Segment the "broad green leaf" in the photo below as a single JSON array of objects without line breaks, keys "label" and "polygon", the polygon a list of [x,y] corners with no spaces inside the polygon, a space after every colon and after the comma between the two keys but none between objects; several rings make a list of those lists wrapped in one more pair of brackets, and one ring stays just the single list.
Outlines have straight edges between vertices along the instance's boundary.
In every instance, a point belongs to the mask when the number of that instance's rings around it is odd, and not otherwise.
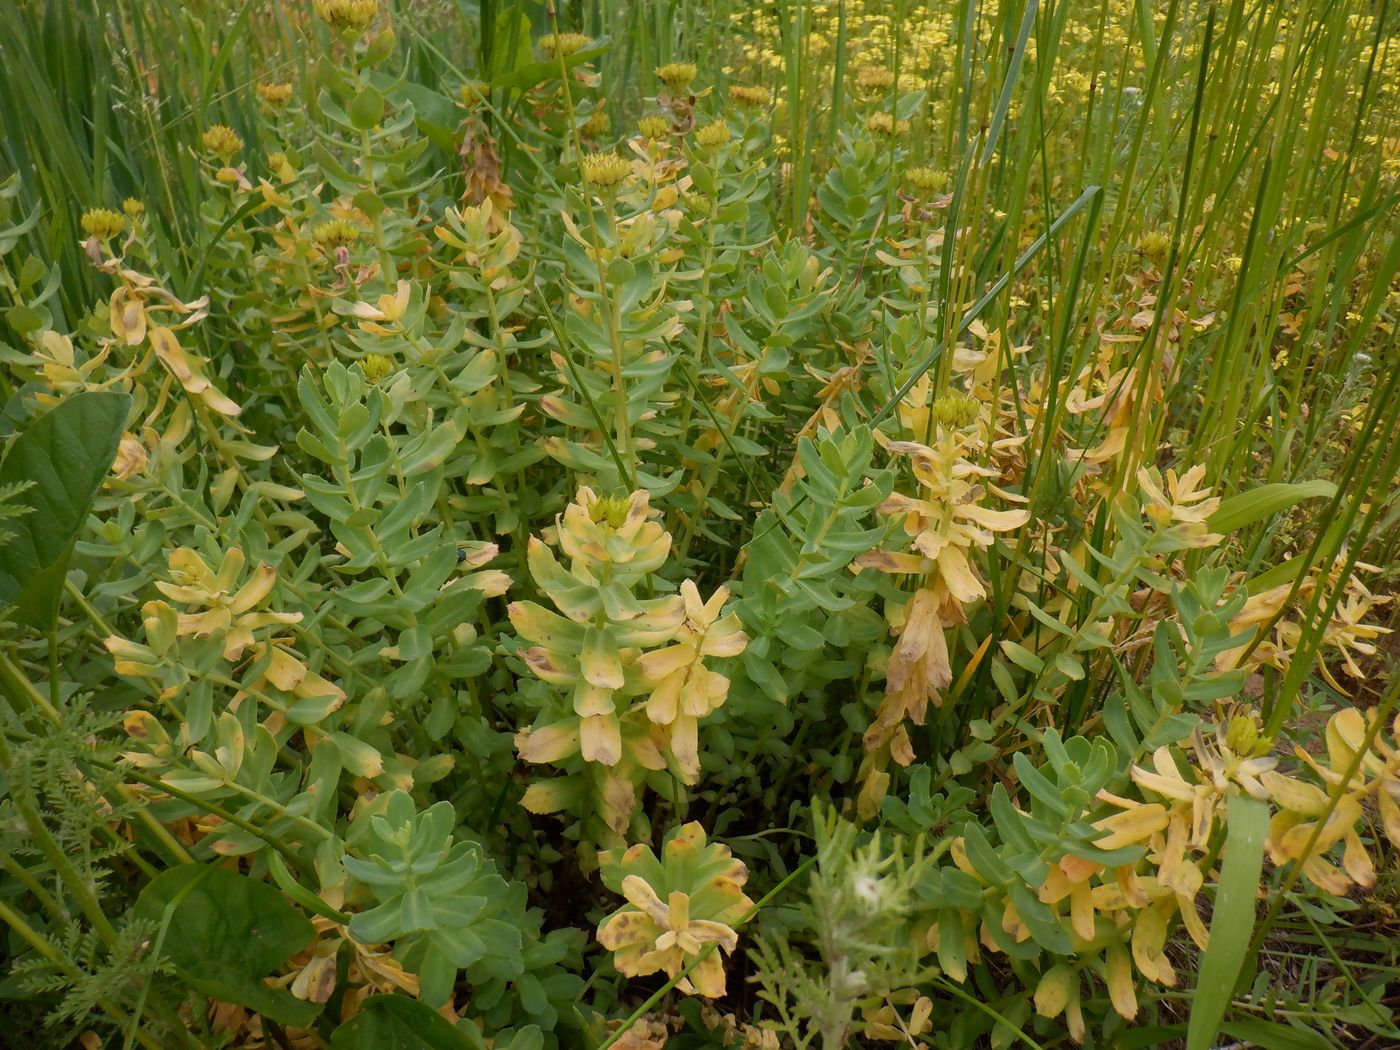
[{"label": "broad green leaf", "polygon": [[1240,795],[1230,797],[1227,810],[1227,833],[1220,879],[1216,894],[1207,950],[1203,953],[1197,987],[1188,1024],[1187,1050],[1207,1050],[1214,1039],[1232,999],[1254,927],[1256,894],[1261,874],[1265,839],[1269,821],[1269,808],[1263,801]]},{"label": "broad green leaf", "polygon": [[456,1027],[423,1002],[400,995],[376,995],[363,1000],[358,1015],[336,1029],[331,1040],[331,1050],[485,1050],[486,1044],[472,1026]]},{"label": "broad green leaf", "polygon": [[1023,669],[1038,675],[1044,669],[1044,661],[1028,649],[1007,639],[1003,639],[999,643],[1003,651],[1012,662]]},{"label": "broad green leaf", "polygon": [[382,120],[384,111],[384,99],[377,89],[367,84],[356,96],[350,104],[349,117],[356,128],[362,131],[372,130]]},{"label": "broad green leaf", "polygon": [[1260,1018],[1244,1018],[1222,1025],[1222,1031],[1235,1040],[1247,1041],[1259,1047],[1266,1047],[1270,1050],[1333,1050],[1338,1044],[1315,1030],[1300,1028]]},{"label": "broad green leaf", "polygon": [[1227,534],[1269,517],[1306,499],[1331,498],[1337,491],[1335,483],[1319,479],[1305,482],[1264,484],[1224,499],[1207,521],[1208,527],[1215,532]]},{"label": "broad green leaf", "polygon": [[1253,596],[1276,587],[1292,583],[1306,566],[1306,557],[1299,555],[1271,568],[1247,581],[1248,592]]},{"label": "broad green leaf", "polygon": [[196,990],[221,1001],[240,1004],[282,1024],[307,1025],[320,1012],[321,1005],[298,999],[284,989],[268,987],[263,980],[314,939],[314,929],[310,921],[269,884],[212,865],[192,864],[165,871],[149,883],[134,908],[135,916],[167,927],[162,949],[184,979]]},{"label": "broad green leaf", "polygon": [[0,605],[17,607],[17,620],[47,630],[56,620],[59,598],[73,544],[100,486],[111,468],[130,405],[130,395],[113,392],[83,392],[68,398],[31,423],[11,444],[0,467],[0,486],[32,481],[32,486],[18,496],[16,503],[32,510],[8,525],[15,537],[0,549]]}]

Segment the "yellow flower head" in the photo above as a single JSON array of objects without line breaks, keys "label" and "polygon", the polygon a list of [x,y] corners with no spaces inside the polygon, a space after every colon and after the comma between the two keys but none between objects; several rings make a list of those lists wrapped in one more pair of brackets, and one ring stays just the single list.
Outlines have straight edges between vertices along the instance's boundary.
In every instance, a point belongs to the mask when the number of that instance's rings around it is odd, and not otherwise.
[{"label": "yellow flower head", "polygon": [[585,154],[580,161],[580,167],[582,178],[585,184],[602,189],[609,189],[618,185],[625,180],[631,171],[631,164],[613,151]]},{"label": "yellow flower head", "polygon": [[592,39],[584,34],[569,32],[571,33],[554,34],[541,38],[538,45],[541,52],[544,56],[556,59],[569,57],[589,47],[592,43]]},{"label": "yellow flower head", "polygon": [[657,115],[649,115],[641,118],[638,122],[638,131],[645,138],[652,141],[659,141],[665,139],[670,134],[670,124],[664,117]]},{"label": "yellow flower head", "polygon": [[882,137],[889,137],[906,132],[909,126],[907,121],[901,121],[897,123],[891,113],[880,111],[871,114],[866,120],[866,127],[872,134]]},{"label": "yellow flower head", "polygon": [[685,91],[697,75],[697,68],[694,63],[672,62],[658,67],[655,71],[656,76],[672,92],[679,93]]},{"label": "yellow flower head", "polygon": [[477,80],[469,80],[461,85],[459,89],[459,98],[463,105],[471,109],[475,109],[485,104],[489,99],[490,85],[483,81]]},{"label": "yellow flower head", "polygon": [[82,231],[89,237],[94,237],[102,241],[108,241],[121,234],[127,228],[127,221],[121,214],[106,208],[98,208],[85,211],[80,220]]},{"label": "yellow flower head", "polygon": [[314,8],[316,15],[334,29],[346,35],[363,33],[375,19],[378,13],[377,0],[314,0]]},{"label": "yellow flower head", "polygon": [[674,977],[698,958],[699,962],[677,985],[683,993],[713,997],[723,996],[726,982],[721,952],[730,953],[738,946],[736,927],[754,907],[742,889],[749,873],[722,843],[707,844],[705,832],[698,822],[692,822],[668,835],[660,861],[646,844],[599,854],[600,871],[606,885],[627,900],[598,926],[598,942],[613,952],[617,971],[627,976],[643,976],[660,971]]},{"label": "yellow flower head", "polygon": [[741,107],[752,108],[759,108],[767,105],[769,101],[768,91],[760,87],[745,85],[735,85],[730,88],[730,98]]},{"label": "yellow flower head", "polygon": [[393,370],[393,360],[387,356],[379,353],[372,352],[365,355],[360,362],[362,370],[367,380],[372,383],[377,383]]},{"label": "yellow flower head", "polygon": [[123,211],[130,218],[135,219],[144,214],[145,208],[144,204],[137,199],[128,197],[123,202]]},{"label": "yellow flower head", "polygon": [[669,551],[671,539],[661,524],[653,519],[657,513],[650,508],[648,494],[642,489],[625,496],[598,496],[589,486],[579,488],[576,500],[566,508],[558,533],[561,549],[570,557],[583,564],[597,575],[603,563],[637,574],[652,571],[660,567]]},{"label": "yellow flower head", "polygon": [[256,88],[259,97],[269,106],[276,109],[282,108],[291,100],[293,93],[293,86],[289,83],[277,83],[267,82],[258,84]]},{"label": "yellow flower head", "polygon": [[884,66],[864,65],[857,70],[856,77],[856,85],[858,90],[865,94],[874,94],[888,91],[894,84],[895,80],[894,73]]},{"label": "yellow flower head", "polygon": [[219,157],[225,164],[242,149],[243,141],[231,128],[221,124],[214,124],[203,133],[201,140],[204,147]]},{"label": "yellow flower head", "polygon": [[345,247],[357,241],[360,234],[358,228],[345,219],[333,219],[315,226],[313,233],[313,238],[316,243],[323,248]]},{"label": "yellow flower head", "polygon": [[722,118],[701,126],[695,133],[696,144],[704,150],[714,150],[724,145],[729,139],[729,127]]},{"label": "yellow flower head", "polygon": [[1229,720],[1225,735],[1225,742],[1229,750],[1236,755],[1247,757],[1267,755],[1272,745],[1272,741],[1262,735],[1262,723],[1257,712],[1247,711],[1234,714]]},{"label": "yellow flower head", "polygon": [[933,419],[946,430],[957,430],[969,425],[980,417],[981,403],[975,399],[964,395],[952,394],[939,397],[932,406]]},{"label": "yellow flower head", "polygon": [[1154,230],[1146,232],[1139,237],[1136,243],[1137,251],[1148,258],[1157,261],[1165,260],[1170,250],[1171,244],[1171,238],[1168,232],[1161,230]]},{"label": "yellow flower head", "polygon": [[948,177],[946,173],[929,167],[916,167],[903,172],[903,180],[910,189],[922,195],[928,195],[941,192],[947,187]]},{"label": "yellow flower head", "polygon": [[580,134],[588,138],[598,138],[607,133],[611,127],[611,120],[607,110],[600,106],[592,112],[588,118],[579,127]]},{"label": "yellow flower head", "polygon": [[614,496],[605,496],[594,499],[587,507],[589,520],[596,524],[605,525],[614,529],[621,528],[626,522],[630,508],[630,501],[626,498]]}]

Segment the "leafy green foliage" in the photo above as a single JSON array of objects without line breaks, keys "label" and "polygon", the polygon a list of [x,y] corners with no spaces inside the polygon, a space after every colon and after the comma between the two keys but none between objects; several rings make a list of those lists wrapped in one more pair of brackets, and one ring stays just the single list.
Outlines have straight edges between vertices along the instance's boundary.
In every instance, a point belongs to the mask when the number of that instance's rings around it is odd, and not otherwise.
[{"label": "leafy green foliage", "polygon": [[472,1038],[473,1030],[453,1026],[424,1003],[401,996],[375,996],[363,1001],[359,1014],[349,1022],[337,1027],[331,1043],[332,1050],[458,1050],[479,1050],[486,1045],[479,1037]]},{"label": "leafy green foliage", "polygon": [[521,937],[517,925],[491,916],[507,893],[506,883],[484,863],[479,847],[470,842],[451,843],[455,821],[451,803],[442,802],[418,814],[408,794],[397,792],[388,796],[382,814],[365,815],[363,829],[349,840],[366,854],[366,859],[345,858],[347,872],[366,887],[377,905],[355,915],[348,928],[352,938],[369,945],[400,941],[406,956],[421,975],[428,1003],[445,1002],[458,969],[469,968],[492,975],[519,973],[523,968]]},{"label": "leafy green foliage", "polygon": [[14,519],[9,539],[0,549],[0,601],[15,606],[17,615],[26,623],[45,629],[53,624],[72,546],[94,498],[113,461],[131,400],[120,393],[84,392],[62,402],[31,423],[8,447],[0,467],[0,487],[12,494],[11,507],[24,506],[31,512]]},{"label": "leafy green foliage", "polygon": [[284,989],[266,987],[262,980],[312,940],[313,925],[274,888],[265,883],[212,865],[187,865],[166,871],[146,885],[133,913],[155,931],[155,944],[191,986],[216,999],[243,1004],[281,1023],[304,1025],[317,1014],[318,1006],[295,998]]}]

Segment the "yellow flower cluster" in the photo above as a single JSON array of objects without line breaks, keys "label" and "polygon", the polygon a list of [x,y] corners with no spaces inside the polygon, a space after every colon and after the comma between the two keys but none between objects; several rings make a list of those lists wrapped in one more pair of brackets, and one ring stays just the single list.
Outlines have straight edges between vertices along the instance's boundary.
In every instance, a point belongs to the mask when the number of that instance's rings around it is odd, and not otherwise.
[{"label": "yellow flower cluster", "polygon": [[747,880],[747,868],[721,843],[708,844],[702,826],[694,821],[673,832],[664,845],[660,860],[644,843],[600,855],[600,869],[606,884],[627,900],[598,926],[598,941],[613,953],[617,971],[628,976],[642,976],[661,971],[674,978],[696,959],[700,960],[676,986],[683,992],[714,998],[724,994],[726,985],[722,953],[734,952],[738,939],[735,927],[752,911],[753,903],[741,890]]},{"label": "yellow flower cluster", "polygon": [[203,134],[201,140],[205,148],[219,157],[225,164],[242,149],[243,141],[231,128],[221,124],[213,124]]},{"label": "yellow flower cluster", "polygon": [[101,241],[109,241],[124,232],[128,224],[124,216],[112,210],[103,208],[85,210],[81,217],[80,224],[85,236],[94,237]]},{"label": "yellow flower cluster", "polygon": [[549,58],[567,58],[589,47],[592,43],[592,39],[584,34],[569,32],[549,35],[541,38],[538,44],[541,54]]},{"label": "yellow flower cluster", "polygon": [[895,492],[878,508],[881,514],[897,519],[909,542],[907,550],[877,550],[856,558],[856,566],[915,578],[917,589],[904,605],[890,610],[890,625],[898,640],[890,656],[886,674],[886,694],[864,739],[868,754],[862,769],[861,813],[873,814],[888,785],[887,758],[907,767],[915,757],[904,721],[923,724],[929,703],[938,705],[953,676],[944,630],[966,623],[965,607],[987,596],[973,561],[978,552],[990,546],[996,533],[1014,530],[1028,522],[1027,510],[996,510],[982,504],[989,491],[977,479],[997,477],[997,470],[975,462],[984,444],[968,414],[967,398],[929,400],[927,379],[912,391],[900,413],[908,432],[927,434],[928,445],[920,441],[888,442],[889,452],[908,459],[920,491],[917,497]]},{"label": "yellow flower cluster", "polygon": [[580,160],[580,170],[582,179],[585,184],[600,189],[607,190],[617,186],[625,180],[631,172],[631,163],[613,151],[585,154]]},{"label": "yellow flower cluster", "polygon": [[[1240,665],[1243,659],[1246,671],[1265,666],[1287,668],[1302,637],[1305,612],[1320,585],[1317,575],[1307,574],[1294,592],[1291,581],[1253,593],[1231,623],[1233,633],[1248,635],[1251,643],[1256,632],[1273,623],[1270,634],[1260,640],[1246,660],[1244,656],[1248,642],[1219,656],[1217,664],[1223,670]],[[1361,681],[1367,675],[1355,657],[1376,655],[1376,640],[1392,631],[1367,620],[1377,608],[1391,602],[1391,597],[1374,594],[1354,572],[1342,576],[1346,561],[1345,555],[1339,555],[1329,573],[1321,581],[1329,595],[1341,587],[1343,593],[1322,633],[1322,652],[1336,654],[1351,677]],[[1349,694],[1324,661],[1318,660],[1318,670],[1332,687],[1344,695]],[[1365,572],[1378,573],[1379,567],[1358,562],[1356,568]]]},{"label": "yellow flower cluster", "polygon": [[293,85],[289,83],[273,82],[264,82],[257,84],[256,89],[259,96],[268,106],[275,108],[281,108],[288,104],[293,95]]},{"label": "yellow flower cluster", "polygon": [[[276,582],[276,571],[262,562],[245,575],[246,559],[242,550],[234,546],[224,552],[215,570],[198,551],[183,546],[169,553],[166,577],[155,585],[174,605],[154,599],[141,607],[147,642],[142,644],[114,635],[104,640],[118,673],[161,683],[169,673],[171,656],[180,639],[218,639],[225,662],[240,663],[247,655],[261,672],[245,683],[231,701],[234,708],[247,696],[261,696],[274,690],[294,701],[318,701],[322,717],[343,704],[346,695],[337,685],[309,669],[287,640],[268,636],[265,629],[299,624],[302,614],[275,611],[264,608]],[[176,695],[179,685],[161,688],[161,695]]]},{"label": "yellow flower cluster", "polygon": [[741,107],[754,108],[766,106],[769,101],[769,96],[767,91],[761,87],[739,84],[730,87],[729,92],[730,98]]},{"label": "yellow flower cluster", "polygon": [[693,81],[697,73],[697,66],[693,63],[672,62],[659,67],[655,71],[655,75],[670,91],[678,93],[685,91]]},{"label": "yellow flower cluster", "polygon": [[654,141],[664,140],[670,132],[670,124],[665,118],[658,115],[647,115],[638,120],[638,130],[643,138]]},{"label": "yellow flower cluster", "polygon": [[713,151],[724,145],[729,139],[729,128],[723,118],[700,126],[695,133],[695,143],[704,150]]},{"label": "yellow flower cluster", "polygon": [[378,13],[377,0],[315,0],[313,5],[316,15],[334,29],[344,34],[360,34],[372,24]]},{"label": "yellow flower cluster", "polygon": [[357,241],[360,235],[359,229],[345,218],[329,220],[314,227],[312,231],[312,237],[316,244],[324,248],[332,248],[349,246]]},{"label": "yellow flower cluster", "polygon": [[[570,560],[566,569],[542,540],[532,537],[526,557],[533,580],[559,612],[526,600],[509,605],[510,622],[530,646],[520,654],[531,673],[560,691],[568,704],[563,711],[548,705],[533,726],[519,733],[516,746],[524,761],[571,766],[576,759],[601,767],[604,786],[597,804],[607,826],[619,835],[626,830],[644,773],[665,768],[668,758],[683,783],[694,783],[700,774],[697,721],[720,707],[727,697],[729,679],[706,666],[706,660],[737,656],[748,642],[735,615],[721,615],[730,592],[722,586],[705,602],[692,581],[684,581],[677,596],[644,599],[633,596],[648,575],[665,564],[672,538],[655,519],[644,490],[621,499],[602,497],[583,486],[555,530],[560,551]],[[545,813],[584,803],[581,782],[567,777],[530,786],[523,804],[532,811]]]},{"label": "yellow flower cluster", "polygon": [[[1376,866],[1359,833],[1368,799],[1373,799],[1385,836],[1398,847],[1400,839],[1400,717],[1395,718],[1390,741],[1378,732],[1368,748],[1366,739],[1376,727],[1374,718],[1349,707],[1333,715],[1325,731],[1328,753],[1325,763],[1298,747],[1294,752],[1322,786],[1282,772],[1254,712],[1237,708],[1222,712],[1213,726],[1195,731],[1180,751],[1164,745],[1152,754],[1150,764],[1131,767],[1131,780],[1151,801],[1141,801],[1101,791],[1098,798],[1118,811],[1098,820],[1096,845],[1105,851],[1140,845],[1147,851],[1143,860],[1112,868],[1070,853],[1057,860],[1036,893],[1041,902],[1066,915],[1078,951],[1104,944],[1104,918],[1121,932],[1123,940],[1104,946],[1104,972],[1113,1007],[1125,1018],[1132,1019],[1138,1010],[1133,969],[1154,983],[1174,988],[1178,976],[1165,950],[1170,925],[1175,918],[1203,951],[1210,937],[1195,904],[1227,820],[1226,802],[1238,793],[1267,802],[1274,811],[1266,844],[1273,864],[1297,863],[1308,882],[1339,897],[1355,886],[1368,888],[1376,884]],[[1004,904],[1003,931],[1020,943],[1032,935],[1009,899]],[[986,882],[959,841],[951,852],[956,866],[982,884]],[[1327,857],[1341,845],[1340,867]],[[984,933],[980,943],[992,948],[995,941]]]}]

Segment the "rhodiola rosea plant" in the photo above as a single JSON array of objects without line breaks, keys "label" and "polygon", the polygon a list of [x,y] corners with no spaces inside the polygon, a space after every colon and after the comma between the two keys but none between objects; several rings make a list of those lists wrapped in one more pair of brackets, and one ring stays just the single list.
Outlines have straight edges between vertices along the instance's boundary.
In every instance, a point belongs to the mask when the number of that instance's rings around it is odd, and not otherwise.
[{"label": "rhodiola rosea plant", "polygon": [[[358,0],[247,4],[230,24],[218,6],[22,3],[6,18],[6,136],[0,217],[5,452],[0,464],[0,917],[8,966],[0,988],[34,1045],[311,1047],[838,1046],[1188,1045],[1316,1045],[1400,1038],[1385,1006],[1394,908],[1400,829],[1400,719],[1390,673],[1397,443],[1394,13],[1315,3],[1288,12],[1234,5],[839,4],[750,9],[489,3],[463,10]],[[57,119],[58,75],[34,64],[62,35],[91,45],[101,131]]]}]

